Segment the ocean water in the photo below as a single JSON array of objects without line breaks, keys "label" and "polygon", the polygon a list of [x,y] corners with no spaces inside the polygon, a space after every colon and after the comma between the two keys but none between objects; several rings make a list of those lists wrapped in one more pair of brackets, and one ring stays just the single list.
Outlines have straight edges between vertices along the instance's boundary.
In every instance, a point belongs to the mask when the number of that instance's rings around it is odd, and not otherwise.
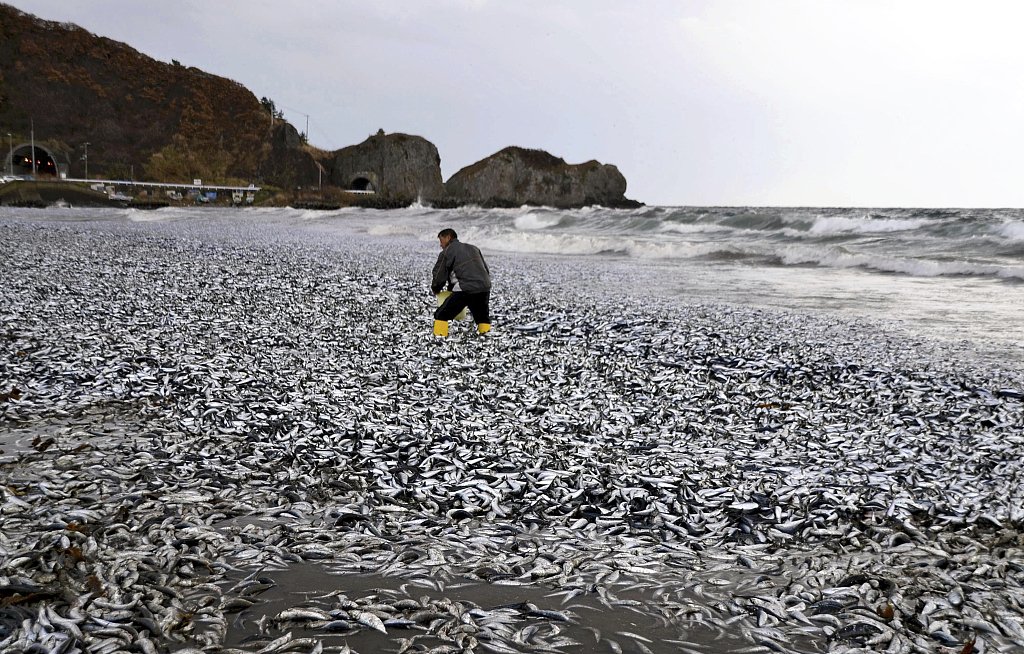
[{"label": "ocean water", "polygon": [[351,234],[423,248],[427,271],[437,250],[436,233],[445,226],[456,229],[462,240],[479,246],[488,255],[499,291],[503,267],[528,270],[532,263],[556,258],[572,271],[574,261],[601,263],[602,275],[565,276],[555,281],[573,290],[828,313],[879,322],[883,326],[951,343],[1018,367],[1024,363],[1024,209],[922,209],[645,207],[633,210],[536,208],[438,210],[416,204],[405,209],[387,211],[348,209],[327,212],[286,209],[171,208],[153,211],[76,209],[19,210],[17,216],[47,220],[74,220],[190,223],[214,221],[233,228],[281,230],[310,234],[328,242]]},{"label": "ocean water", "polygon": [[830,313],[871,320],[926,337],[960,345],[1017,366],[1024,363],[1024,210],[954,209],[747,208],[647,207],[634,210],[524,208],[504,210],[469,208],[441,211],[416,206],[379,216],[358,210],[345,210],[328,215],[304,214],[302,218],[322,229],[360,230],[383,237],[406,237],[430,241],[436,249],[435,233],[443,226],[453,226],[464,240],[527,265],[531,257],[558,257],[571,260],[601,260],[618,264],[610,278],[588,278],[579,282],[600,292],[644,294],[690,300]]}]

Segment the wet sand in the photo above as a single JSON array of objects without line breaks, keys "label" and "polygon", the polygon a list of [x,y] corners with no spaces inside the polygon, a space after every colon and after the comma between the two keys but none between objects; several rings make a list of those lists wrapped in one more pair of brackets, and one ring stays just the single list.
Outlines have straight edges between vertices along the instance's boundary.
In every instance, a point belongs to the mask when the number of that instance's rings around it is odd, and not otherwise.
[{"label": "wet sand", "polygon": [[[279,621],[274,619],[283,612],[294,607],[313,607],[328,611],[337,606],[339,597],[386,601],[442,596],[466,609],[479,608],[489,611],[503,608],[517,613],[516,630],[523,633],[539,626],[554,624],[565,637],[579,644],[567,647],[567,651],[614,651],[608,640],[614,640],[624,652],[643,652],[629,634],[637,634],[647,639],[643,643],[653,651],[674,651],[671,645],[686,642],[695,650],[713,653],[737,651],[750,645],[738,635],[732,636],[696,622],[682,628],[666,619],[639,612],[604,606],[593,596],[582,595],[566,598],[564,592],[529,583],[484,583],[469,579],[437,584],[426,578],[410,579],[354,574],[332,574],[327,566],[301,563],[279,571],[266,571],[262,576],[274,581],[274,586],[259,595],[260,604],[239,612],[229,627],[226,643],[228,647],[266,643],[290,632],[295,638],[321,639],[325,647],[342,647],[346,645],[359,652],[389,651],[396,647],[396,640],[416,638],[416,643],[427,648],[444,646],[446,641],[431,634],[427,626],[393,627],[386,634],[356,626],[337,634],[316,623]],[[623,600],[641,605],[643,583],[638,583],[639,588],[630,595],[622,595]],[[546,613],[561,613],[567,620],[551,622],[544,618]],[[255,626],[266,618],[272,626],[263,630]],[[538,612],[532,616],[523,603],[534,605]],[[695,595],[689,598],[695,603],[701,600]]]}]

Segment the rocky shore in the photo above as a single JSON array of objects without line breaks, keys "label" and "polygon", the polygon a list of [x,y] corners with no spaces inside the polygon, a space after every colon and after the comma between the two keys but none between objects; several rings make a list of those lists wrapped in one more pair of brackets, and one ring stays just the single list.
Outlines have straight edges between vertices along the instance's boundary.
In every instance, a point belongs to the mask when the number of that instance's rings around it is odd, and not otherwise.
[{"label": "rocky shore", "polygon": [[0,267],[0,651],[286,651],[929,652],[1015,652],[1024,640],[1024,434],[1024,378],[1020,372],[936,359],[914,344],[861,325],[805,315],[645,298],[603,298],[578,281],[601,278],[617,263],[542,258],[520,267],[511,255],[490,257],[496,278],[494,333],[481,338],[455,324],[447,341],[432,338],[426,278],[436,245],[408,239],[321,233],[262,222],[251,213],[165,222],[1,210]]}]

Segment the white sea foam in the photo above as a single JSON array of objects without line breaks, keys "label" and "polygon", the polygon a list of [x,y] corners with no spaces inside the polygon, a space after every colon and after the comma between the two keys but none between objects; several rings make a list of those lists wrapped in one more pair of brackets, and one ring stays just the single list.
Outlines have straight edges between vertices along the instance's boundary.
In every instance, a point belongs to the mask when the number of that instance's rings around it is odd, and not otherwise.
[{"label": "white sea foam", "polygon": [[[366,228],[367,234],[375,236],[410,236],[421,237],[425,233],[422,225],[419,226],[407,223],[385,223],[383,224],[373,224]],[[427,234],[429,238],[433,238],[432,229]]]},{"label": "white sea foam", "polygon": [[131,222],[156,222],[168,219],[168,214],[161,214],[159,210],[127,209],[124,214],[124,217]]},{"label": "white sea foam", "polygon": [[527,232],[505,233],[500,234],[471,231],[467,231],[466,240],[486,249],[534,254],[571,255],[575,256],[616,254],[644,260],[688,259],[716,255],[741,256],[752,253],[742,251],[732,246],[712,242],[696,243],[682,240],[639,238],[557,233]]},{"label": "white sea foam", "polygon": [[827,267],[844,268],[858,268],[923,277],[955,276],[960,275],[995,277],[1007,279],[1024,279],[1024,266],[1009,266],[963,261],[939,261],[896,257],[877,254],[872,255],[852,253],[832,248],[822,250],[790,246],[785,248],[780,255],[782,262],[787,265],[813,264]]},{"label": "white sea foam", "polygon": [[1024,222],[1008,220],[1001,225],[996,231],[1001,236],[1012,241],[1024,241]]},{"label": "white sea foam", "polygon": [[703,257],[715,255],[742,256],[750,253],[744,252],[737,248],[716,243],[696,243],[681,241],[654,241],[640,240],[627,243],[627,252],[632,256],[642,259],[685,259]]},{"label": "white sea foam", "polygon": [[881,219],[865,217],[829,216],[818,216],[808,230],[811,234],[823,235],[857,233],[871,234],[876,233],[885,233],[914,230],[920,228],[928,222],[924,219]]},{"label": "white sea foam", "polygon": [[611,253],[620,253],[624,254],[629,250],[623,239],[575,234],[561,234],[532,231],[497,234],[491,233],[467,231],[464,239],[460,236],[460,240],[465,240],[484,249],[535,254],[552,254],[581,255]]},{"label": "white sea foam", "polygon": [[309,221],[320,221],[330,217],[330,214],[335,213],[331,211],[327,211],[311,209],[303,209],[299,210],[295,210],[299,212],[296,218],[300,221],[304,222]]},{"label": "white sea foam", "polygon": [[515,228],[519,230],[536,230],[545,229],[556,226],[562,221],[562,215],[553,213],[549,214],[529,212],[516,217],[514,221]]},{"label": "white sea foam", "polygon": [[735,230],[728,226],[711,223],[688,223],[668,222],[659,225],[658,230],[663,233],[694,234],[698,234],[729,231],[751,231],[749,230]]},{"label": "white sea foam", "polygon": [[168,222],[191,219],[195,219],[197,215],[197,211],[193,208],[185,207],[164,207],[157,209],[144,209],[128,208],[116,210],[113,214],[115,216],[123,217],[132,222]]}]

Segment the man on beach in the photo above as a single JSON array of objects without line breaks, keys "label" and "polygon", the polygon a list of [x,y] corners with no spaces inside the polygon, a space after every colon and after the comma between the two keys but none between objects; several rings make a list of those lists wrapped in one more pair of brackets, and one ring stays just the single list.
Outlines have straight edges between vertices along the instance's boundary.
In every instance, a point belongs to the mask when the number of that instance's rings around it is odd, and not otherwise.
[{"label": "man on beach", "polygon": [[442,250],[433,269],[431,289],[435,296],[447,288],[451,293],[434,313],[434,335],[444,337],[448,335],[448,322],[453,319],[467,306],[477,326],[478,333],[484,334],[490,331],[489,302],[491,283],[489,269],[479,249],[472,245],[460,242],[454,229],[446,228],[437,233]]}]

